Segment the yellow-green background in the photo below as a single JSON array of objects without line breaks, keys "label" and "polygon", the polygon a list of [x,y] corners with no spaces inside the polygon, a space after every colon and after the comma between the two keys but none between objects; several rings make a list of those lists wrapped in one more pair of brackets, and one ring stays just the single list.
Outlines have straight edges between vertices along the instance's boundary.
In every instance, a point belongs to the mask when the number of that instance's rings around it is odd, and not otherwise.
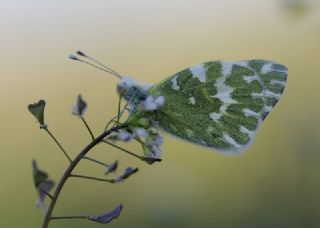
[{"label": "yellow-green background", "polygon": [[[41,98],[47,100],[46,119],[50,128],[71,154],[75,155],[91,139],[79,120],[70,114],[70,108],[79,92],[90,103],[86,118],[96,133],[101,131],[106,120],[116,113],[115,78],[81,64],[67,60],[67,55],[79,49],[91,54],[123,74],[132,76],[139,81],[154,83],[188,66],[208,60],[241,60],[260,58],[277,61],[289,67],[288,84],[281,100],[262,125],[253,144],[248,151],[240,156],[228,156],[186,143],[166,135],[163,150],[163,162],[150,166],[135,160],[105,145],[100,145],[92,152],[92,156],[107,162],[119,159],[122,170],[127,166],[137,166],[141,171],[123,184],[113,185],[72,179],[65,187],[55,210],[56,215],[101,213],[123,203],[125,207],[120,218],[106,226],[115,227],[320,227],[320,123],[319,118],[320,96],[320,16],[319,3],[315,0],[306,1],[306,5],[296,8],[285,7],[283,1],[269,0],[172,0],[150,1],[146,0],[108,1],[98,0],[36,1],[0,0],[0,99],[1,109],[0,128],[0,227],[39,227],[43,211],[34,207],[36,197],[31,174],[31,159],[36,158],[40,168],[47,170],[54,180],[58,180],[67,164],[62,154],[46,134],[38,128],[34,118],[27,111],[27,105]],[[78,227],[105,227],[85,221],[53,221],[51,228]],[[84,161],[76,172],[102,176],[102,169]],[[132,150],[140,150],[137,145],[126,145]]]}]

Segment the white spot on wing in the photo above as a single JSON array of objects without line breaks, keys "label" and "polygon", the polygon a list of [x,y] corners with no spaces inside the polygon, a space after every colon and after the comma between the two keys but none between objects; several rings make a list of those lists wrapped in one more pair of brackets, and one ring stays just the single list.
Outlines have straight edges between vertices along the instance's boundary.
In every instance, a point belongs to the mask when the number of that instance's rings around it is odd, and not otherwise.
[{"label": "white spot on wing", "polygon": [[209,114],[210,118],[215,121],[218,121],[222,115],[223,114],[213,112]]},{"label": "white spot on wing", "polygon": [[214,128],[212,126],[208,126],[207,130],[206,128],[207,133],[209,133],[209,134],[214,131]]},{"label": "white spot on wing", "polygon": [[235,64],[232,62],[221,61],[220,64],[221,62],[222,68],[222,74],[223,76],[227,76],[227,75],[231,74],[233,65]]},{"label": "white spot on wing", "polygon": [[261,73],[266,74],[272,71],[273,71],[272,67],[274,63],[272,62],[268,62],[264,64],[261,69]]},{"label": "white spot on wing", "polygon": [[267,112],[271,112],[273,108],[272,106],[264,106],[264,110]]},{"label": "white spot on wing", "polygon": [[286,82],[285,84],[285,81],[281,81],[272,79],[270,82],[271,85],[278,84],[285,86]]},{"label": "white spot on wing", "polygon": [[268,97],[272,97],[278,99],[280,98],[281,94],[279,94],[272,92],[268,90],[265,90],[261,93],[252,93],[252,96],[257,97],[263,97],[261,98]]},{"label": "white spot on wing", "polygon": [[282,94],[279,94],[272,92],[268,90],[265,90],[264,92],[266,96],[271,97],[272,97],[279,99],[281,95]]},{"label": "white spot on wing", "polygon": [[249,136],[253,135],[255,133],[249,130],[245,127],[244,126],[240,126],[240,132],[241,132]]},{"label": "white spot on wing", "polygon": [[248,61],[239,61],[241,62],[237,62],[234,64],[244,67],[249,68]]},{"label": "white spot on wing", "polygon": [[173,90],[178,91],[180,90],[180,88],[177,83],[177,76],[175,76],[171,79],[172,85],[171,86]]},{"label": "white spot on wing", "polygon": [[247,117],[250,116],[259,117],[260,115],[260,114],[251,110],[247,108],[246,108],[242,110],[246,117],[247,115]]},{"label": "white spot on wing", "polygon": [[239,148],[243,146],[239,144],[230,136],[230,135],[224,132],[223,135],[223,139],[227,142],[232,145],[236,148]]},{"label": "white spot on wing", "polygon": [[259,80],[259,77],[256,75],[252,75],[254,76],[245,76],[243,77],[244,79],[248,84],[255,80]]},{"label": "white spot on wing", "polygon": [[194,97],[190,97],[188,100],[189,104],[194,105],[196,104],[195,98]]},{"label": "white spot on wing", "polygon": [[195,65],[189,68],[192,73],[193,77],[198,78],[200,82],[206,82],[206,71],[203,65],[204,64],[198,64],[200,65]]},{"label": "white spot on wing", "polygon": [[186,129],[185,132],[186,133],[189,138],[190,136],[190,138],[194,136],[194,132],[192,130],[188,129]]},{"label": "white spot on wing", "polygon": [[220,107],[219,112],[222,114],[226,112],[227,108],[230,104],[234,104],[239,103],[231,97],[231,93],[233,92],[233,88],[225,84],[225,81],[228,75],[228,72],[232,73],[231,72],[231,71],[233,63],[225,62],[221,62],[222,66],[224,66],[222,72],[222,77],[217,80],[214,85],[217,89],[217,94],[211,97],[217,98],[222,101],[222,105]]}]

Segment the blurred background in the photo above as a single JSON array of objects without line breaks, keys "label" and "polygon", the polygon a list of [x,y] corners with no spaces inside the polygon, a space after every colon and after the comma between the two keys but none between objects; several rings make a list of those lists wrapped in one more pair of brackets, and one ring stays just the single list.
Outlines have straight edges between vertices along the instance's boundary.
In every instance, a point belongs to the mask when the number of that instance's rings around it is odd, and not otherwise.
[{"label": "blurred background", "polygon": [[[101,132],[107,119],[116,113],[117,96],[115,92],[116,79],[94,69],[67,59],[68,55],[79,49],[92,55],[124,75],[130,75],[140,82],[155,83],[191,65],[210,60],[227,60],[268,59],[280,62],[289,68],[288,84],[281,100],[262,125],[253,144],[246,153],[239,156],[228,156],[178,140],[165,134],[164,155],[162,162],[151,166],[139,162],[106,145],[100,145],[92,151],[91,156],[109,163],[119,158],[121,170],[128,166],[139,167],[141,171],[122,184],[116,185],[73,179],[66,184],[56,207],[55,215],[77,215],[98,214],[110,210],[120,203],[124,203],[124,210],[120,218],[105,226],[114,227],[266,227],[320,227],[320,122],[318,118],[320,109],[319,75],[320,39],[320,1],[286,0],[218,0],[106,1],[73,0],[63,1],[31,0],[27,1],[0,0],[0,102],[1,106],[0,173],[0,227],[39,227],[44,212],[34,207],[37,196],[33,186],[31,160],[35,157],[40,168],[49,172],[51,178],[58,181],[67,163],[61,152],[44,131],[39,130],[34,118],[27,112],[27,105],[41,98],[47,100],[46,119],[50,128],[71,155],[75,156],[91,139],[79,119],[71,115],[71,107],[80,92],[90,106],[85,117],[96,133]],[[104,227],[88,221],[53,221],[50,228],[73,228]],[[85,161],[77,169],[78,173],[103,176],[103,169]],[[124,145],[136,152],[140,149],[136,144]]]}]

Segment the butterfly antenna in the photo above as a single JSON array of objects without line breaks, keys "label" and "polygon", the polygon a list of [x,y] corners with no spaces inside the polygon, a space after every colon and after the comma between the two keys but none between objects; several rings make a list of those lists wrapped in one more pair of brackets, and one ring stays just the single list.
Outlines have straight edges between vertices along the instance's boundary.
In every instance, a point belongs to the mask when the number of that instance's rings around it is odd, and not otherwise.
[{"label": "butterfly antenna", "polygon": [[76,56],[72,54],[68,56],[70,57],[69,58],[72,60],[78,61],[86,64],[91,66],[95,68],[103,71],[113,75],[119,78],[120,79],[123,77],[119,74],[109,70],[101,67],[99,66],[97,66],[89,62],[79,58]]},{"label": "butterfly antenna", "polygon": [[116,76],[119,78],[121,78],[121,75],[109,67],[99,61],[94,58],[93,58],[90,56],[89,56],[81,51],[77,51],[77,54],[85,58],[89,58],[88,59],[103,67],[107,70],[111,72]]}]

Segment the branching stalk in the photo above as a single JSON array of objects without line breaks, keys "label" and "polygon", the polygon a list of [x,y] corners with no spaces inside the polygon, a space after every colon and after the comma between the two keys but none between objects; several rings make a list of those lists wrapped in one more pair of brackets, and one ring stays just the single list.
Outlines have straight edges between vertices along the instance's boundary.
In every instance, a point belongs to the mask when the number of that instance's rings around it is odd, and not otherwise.
[{"label": "branching stalk", "polygon": [[75,174],[71,174],[70,177],[79,178],[87,179],[91,180],[100,181],[104,182],[113,183],[113,180],[109,179],[99,178],[90,176],[82,175]]},{"label": "branching stalk", "polygon": [[121,129],[126,127],[126,125],[119,125],[109,130],[104,132],[97,137],[91,142],[78,154],[74,160],[72,160],[68,167],[59,181],[53,195],[53,197],[45,214],[42,224],[41,228],[48,228],[50,220],[51,220],[53,211],[61,191],[64,185],[70,176],[72,172],[77,165],[86,155],[91,149],[102,141],[105,137],[109,135],[113,132],[115,132]]}]

